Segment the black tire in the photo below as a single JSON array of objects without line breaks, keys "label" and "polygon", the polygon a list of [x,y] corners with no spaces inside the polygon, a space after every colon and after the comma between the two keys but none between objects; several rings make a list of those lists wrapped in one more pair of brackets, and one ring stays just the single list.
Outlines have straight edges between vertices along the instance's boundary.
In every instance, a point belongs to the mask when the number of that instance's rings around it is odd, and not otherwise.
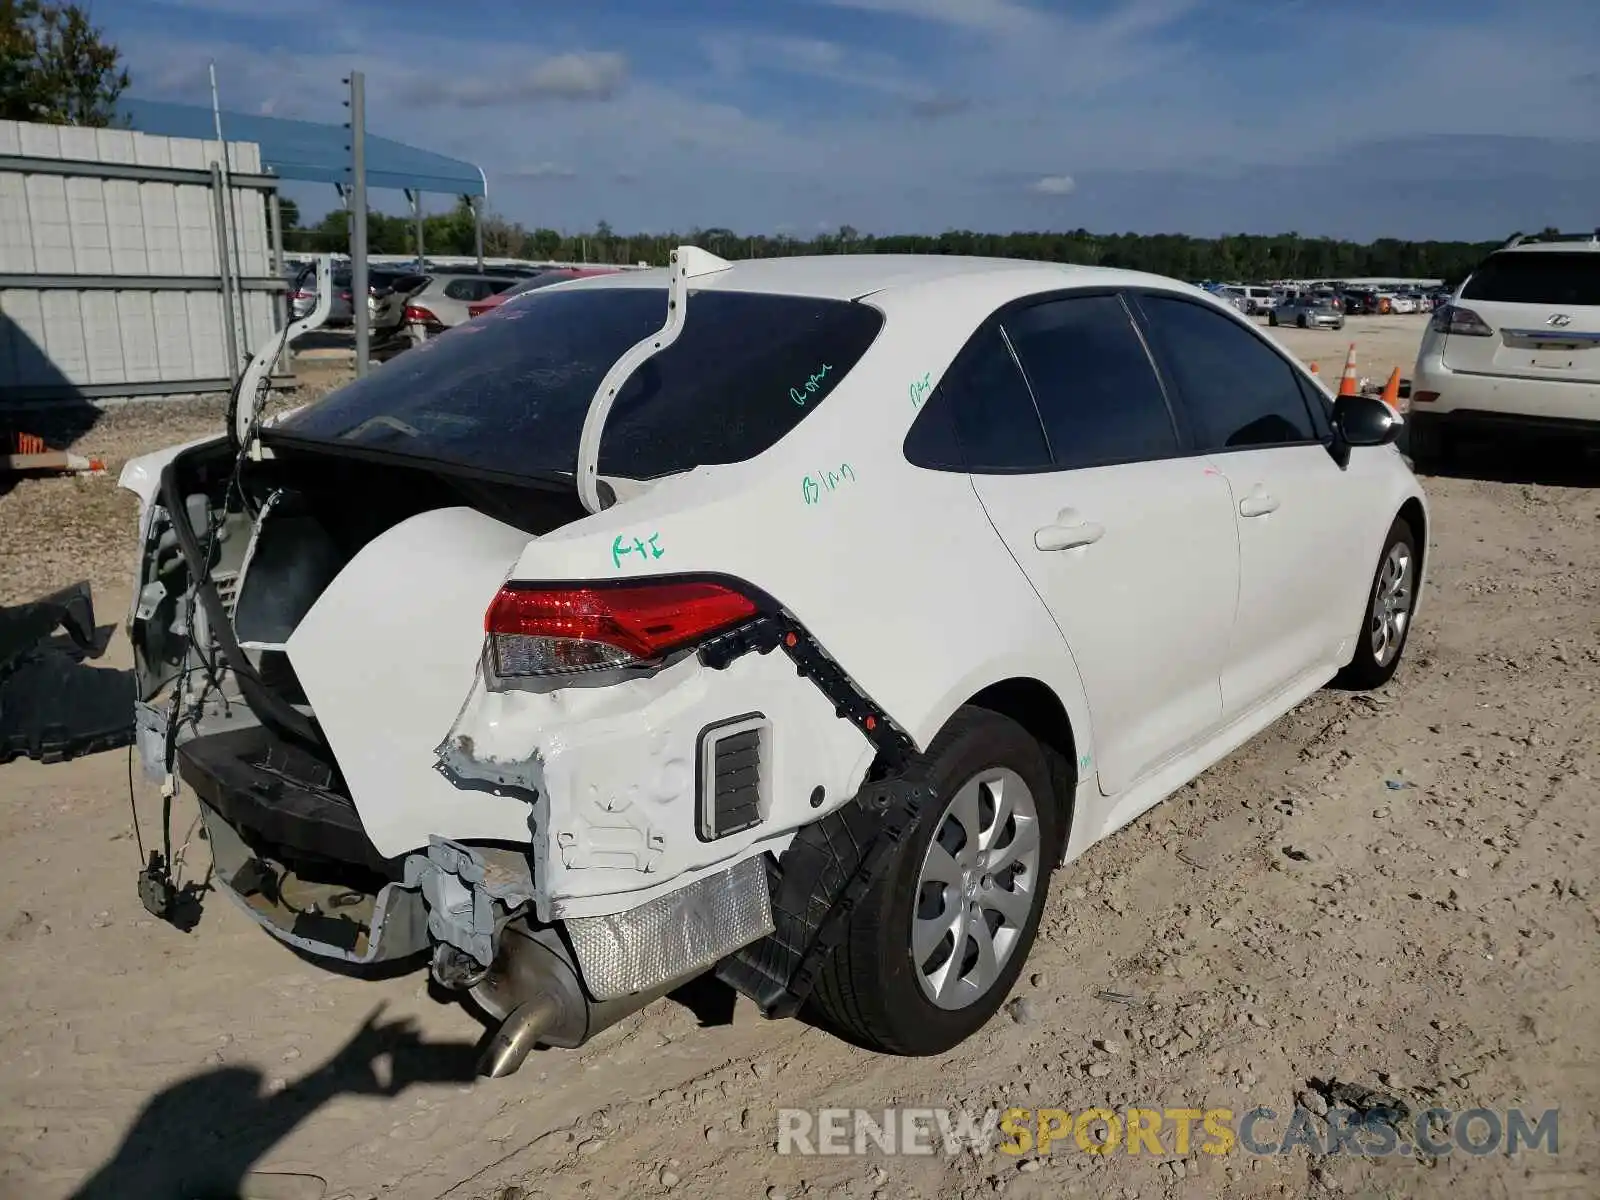
[{"label": "black tire", "polygon": [[[1052,763],[1047,751],[1014,720],[985,709],[968,706],[959,710],[930,746],[907,770],[907,779],[930,784],[936,792],[877,879],[848,917],[842,939],[821,969],[811,1003],[818,1016],[851,1041],[882,1052],[912,1056],[938,1055],[965,1040],[989,1021],[1007,997],[1023,967],[1037,932],[1051,876],[1061,852],[1062,803],[1053,785]],[[918,981],[910,941],[919,874],[946,807],[962,783],[991,766],[1015,770],[1036,798],[1040,839],[1038,878],[1026,922],[1008,960],[988,990],[964,1008],[942,1009],[926,997]]]},{"label": "black tire", "polygon": [[1277,315],[1275,311],[1269,312],[1268,321],[1269,326],[1275,327],[1279,324]]},{"label": "black tire", "polygon": [[[1385,685],[1395,674],[1403,658],[1412,625],[1411,618],[1417,598],[1417,573],[1420,563],[1414,531],[1405,519],[1397,516],[1390,528],[1373,575],[1353,656],[1334,681],[1338,686],[1353,690],[1372,690]],[[1405,611],[1405,619],[1395,651],[1387,661],[1380,660],[1373,647],[1372,634],[1379,582],[1392,551],[1397,545],[1404,546],[1409,555],[1411,566],[1410,588]]]},{"label": "black tire", "polygon": [[1303,329],[1308,327],[1308,319],[1303,315],[1298,318],[1297,324],[1299,328]]}]

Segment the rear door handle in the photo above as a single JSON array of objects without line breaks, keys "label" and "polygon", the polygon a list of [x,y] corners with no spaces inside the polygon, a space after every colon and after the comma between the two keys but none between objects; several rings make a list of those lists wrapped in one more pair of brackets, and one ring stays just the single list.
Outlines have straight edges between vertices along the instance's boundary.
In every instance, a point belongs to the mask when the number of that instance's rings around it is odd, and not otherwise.
[{"label": "rear door handle", "polygon": [[1239,506],[1240,515],[1247,518],[1267,515],[1277,510],[1280,502],[1277,498],[1266,493],[1259,486],[1241,500]]},{"label": "rear door handle", "polygon": [[1057,551],[1087,546],[1099,541],[1105,533],[1104,527],[1098,523],[1080,522],[1068,524],[1062,523],[1047,525],[1036,530],[1034,537],[1035,548],[1042,551]]}]

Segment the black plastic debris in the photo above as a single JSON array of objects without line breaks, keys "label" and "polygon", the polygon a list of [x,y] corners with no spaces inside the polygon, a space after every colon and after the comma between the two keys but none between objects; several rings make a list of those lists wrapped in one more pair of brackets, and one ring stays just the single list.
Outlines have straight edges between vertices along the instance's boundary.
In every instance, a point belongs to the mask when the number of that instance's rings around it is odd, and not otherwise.
[{"label": "black plastic debris", "polygon": [[113,628],[96,629],[90,585],[82,581],[30,603],[0,608],[0,764],[24,756],[48,763],[124,746],[133,742],[135,685],[132,671],[93,667],[84,661],[103,655]]}]

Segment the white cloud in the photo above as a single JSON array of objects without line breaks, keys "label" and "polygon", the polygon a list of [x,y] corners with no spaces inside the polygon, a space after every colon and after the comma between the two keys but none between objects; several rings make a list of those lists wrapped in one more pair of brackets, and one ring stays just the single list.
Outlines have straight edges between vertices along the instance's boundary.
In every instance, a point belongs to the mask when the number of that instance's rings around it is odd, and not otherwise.
[{"label": "white cloud", "polygon": [[415,102],[452,104],[470,108],[486,108],[514,103],[555,99],[574,101],[605,101],[613,99],[627,82],[630,67],[625,56],[614,51],[564,53],[524,67],[492,69],[468,74],[450,68],[418,74],[412,90]]},{"label": "white cloud", "polygon": [[1072,177],[1064,175],[1053,175],[1039,178],[1030,186],[1030,190],[1037,194],[1049,196],[1065,196],[1076,190],[1076,182]]},{"label": "white cloud", "polygon": [[578,172],[573,168],[554,162],[542,161],[499,172],[505,178],[528,181],[544,180],[553,181],[571,180],[578,178]]},{"label": "white cloud", "polygon": [[896,15],[968,29],[990,32],[1015,33],[1037,28],[1045,18],[1040,12],[1012,0],[821,0],[834,7]]}]

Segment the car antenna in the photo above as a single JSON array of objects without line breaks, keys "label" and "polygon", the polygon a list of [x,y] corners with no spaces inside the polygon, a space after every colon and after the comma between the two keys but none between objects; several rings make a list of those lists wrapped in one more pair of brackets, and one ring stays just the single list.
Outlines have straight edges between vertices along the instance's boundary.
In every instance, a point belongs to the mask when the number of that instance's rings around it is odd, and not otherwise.
[{"label": "car antenna", "polygon": [[672,250],[669,259],[668,309],[666,320],[661,328],[633,345],[614,362],[600,382],[588,406],[579,441],[576,480],[580,498],[588,514],[599,513],[604,507],[599,494],[598,456],[604,425],[619,390],[636,369],[650,358],[676,341],[685,326],[690,280],[727,270],[734,264],[696,246],[684,245]]}]

